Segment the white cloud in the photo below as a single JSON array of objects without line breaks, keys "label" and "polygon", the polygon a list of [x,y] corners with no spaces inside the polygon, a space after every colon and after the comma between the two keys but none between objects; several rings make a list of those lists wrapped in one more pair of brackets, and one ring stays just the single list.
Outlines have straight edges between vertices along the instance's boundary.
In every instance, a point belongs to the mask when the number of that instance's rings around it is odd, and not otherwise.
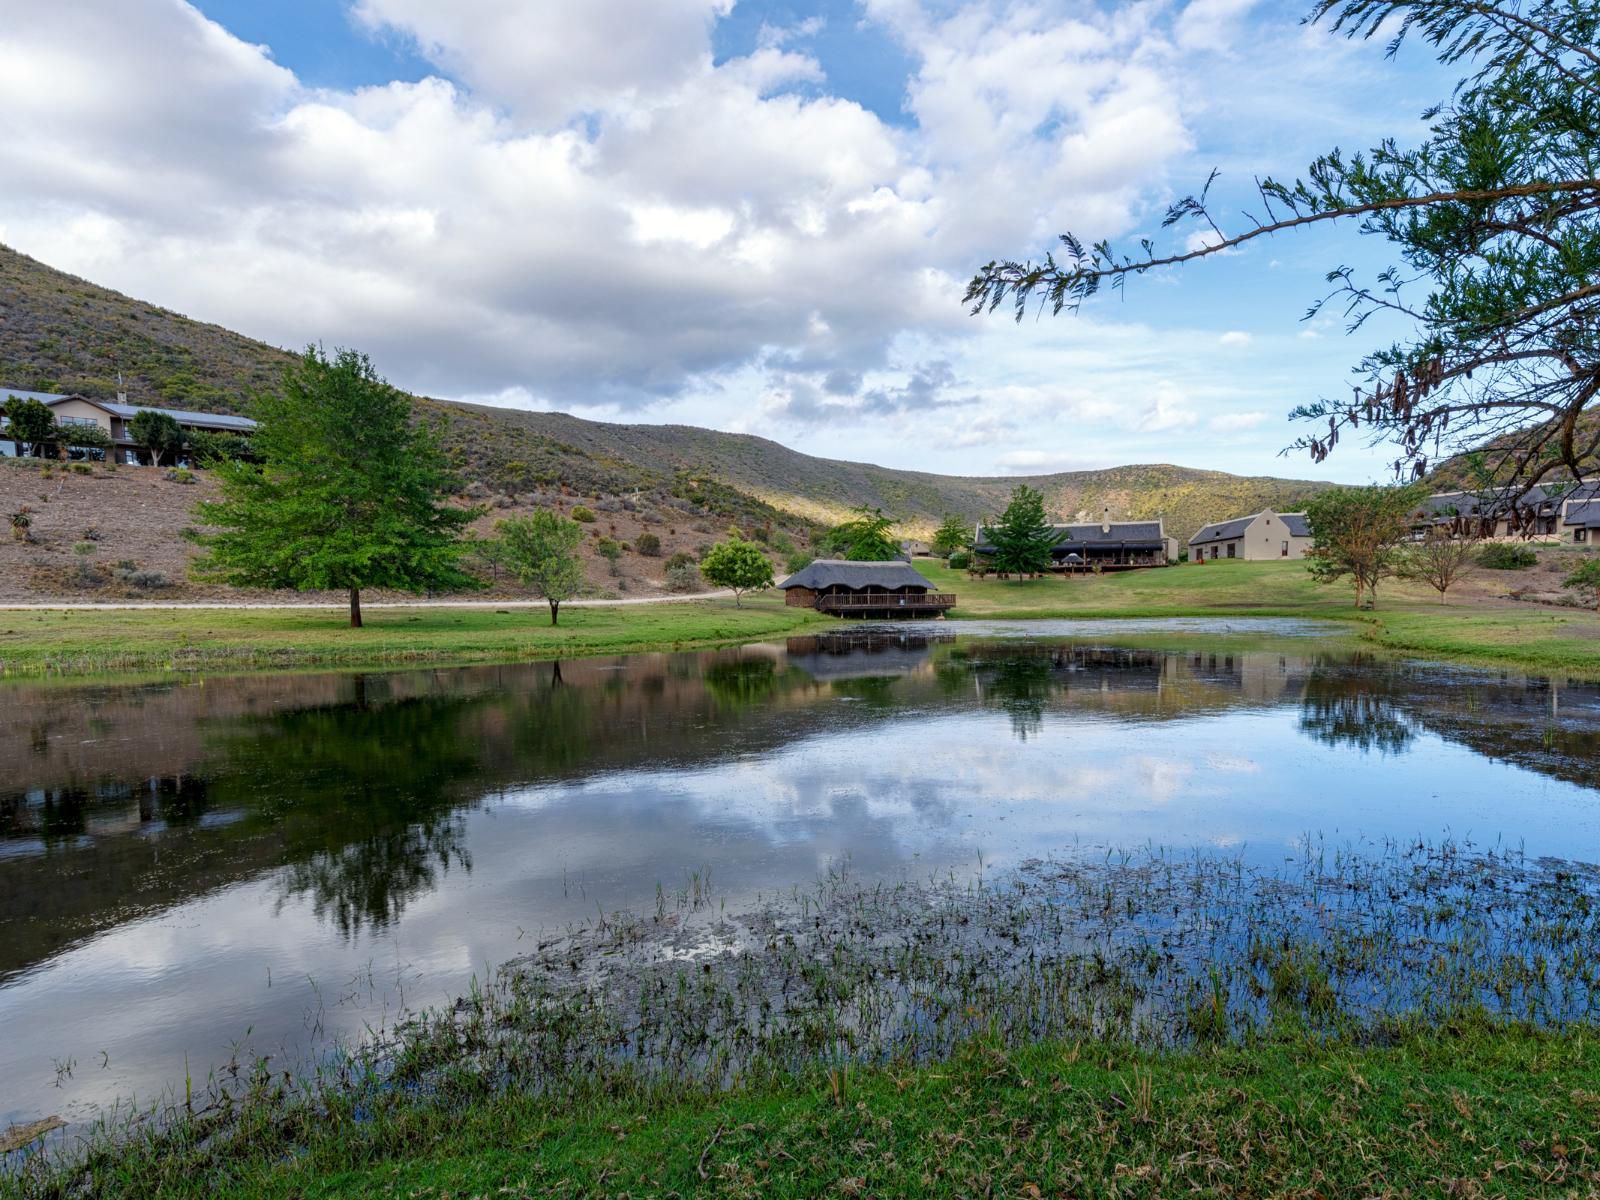
[{"label": "white cloud", "polygon": [[[1196,140],[1190,116],[1223,96],[1206,76],[1207,30],[1239,19],[1239,0],[1196,0],[1180,12],[1135,3],[1104,11],[1060,0],[862,0],[863,15],[902,43],[913,69],[904,86],[910,125],[895,125],[828,91],[828,73],[812,52],[816,21],[765,31],[749,56],[713,62],[710,29],[733,0],[600,0],[566,5],[505,0],[358,0],[356,19],[385,36],[406,38],[450,76],[353,90],[317,89],[178,0],[13,0],[0,49],[0,226],[18,249],[121,290],[286,346],[317,340],[366,348],[397,384],[435,395],[793,433],[811,450],[973,471],[968,453],[1037,453],[1040,438],[1096,463],[1166,457],[1213,405],[1269,402],[1240,391],[1214,334],[1192,329],[1213,316],[1165,318],[1159,330],[1085,317],[1023,325],[968,319],[958,300],[972,266],[990,257],[1037,253],[1059,229],[1122,237],[1152,224]],[[1246,38],[1224,70],[1230,81],[1281,66]],[[1255,371],[1252,385],[1280,400],[1307,380]],[[1164,278],[1164,297],[1197,295]]]},{"label": "white cloud", "polygon": [[1237,432],[1259,427],[1271,418],[1268,413],[1259,411],[1227,413],[1217,415],[1208,420],[1207,427],[1215,432]]},{"label": "white cloud", "polygon": [[1218,338],[1218,344],[1229,347],[1242,347],[1250,345],[1253,340],[1252,335],[1246,331],[1232,330],[1224,333]]}]

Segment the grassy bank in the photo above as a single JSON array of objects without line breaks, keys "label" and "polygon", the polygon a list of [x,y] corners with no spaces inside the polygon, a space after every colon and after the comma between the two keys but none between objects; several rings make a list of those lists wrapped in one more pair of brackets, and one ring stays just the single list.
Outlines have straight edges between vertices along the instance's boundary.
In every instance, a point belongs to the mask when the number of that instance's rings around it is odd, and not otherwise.
[{"label": "grassy bank", "polygon": [[238,670],[429,663],[502,662],[636,651],[702,648],[788,634],[826,621],[812,612],[784,607],[780,595],[747,598],[742,607],[723,599],[647,605],[563,608],[559,626],[551,629],[544,606],[501,610],[436,608],[368,609],[365,629],[348,629],[339,611],[307,609],[245,609],[0,611],[0,673],[13,675],[72,674],[158,670]]},{"label": "grassy bank", "polygon": [[[294,1160],[249,1162],[227,1191],[232,1197],[731,1196],[1162,1197],[1183,1194],[1218,1196],[1577,1196],[1600,1188],[1600,1155],[1592,1137],[1600,1115],[1600,1039],[1591,1034],[1555,1035],[1471,1023],[1381,1047],[1295,1038],[1206,1052],[1160,1053],[1096,1044],[1047,1044],[1012,1052],[979,1043],[936,1066],[816,1074],[781,1088],[654,1104],[567,1106],[514,1097],[453,1114],[422,1110],[382,1128],[330,1127]],[[97,1195],[214,1195],[180,1173],[146,1174],[141,1170],[104,1183]]]},{"label": "grassy bank", "polygon": [[[0,674],[20,675],[191,670],[237,670],[502,661],[714,646],[839,626],[807,610],[785,608],[780,592],[746,598],[742,608],[724,599],[563,610],[561,626],[551,630],[543,609],[369,609],[367,629],[348,630],[335,610],[247,609],[0,611]],[[1486,572],[1443,607],[1426,587],[1392,580],[1382,588],[1377,612],[1355,611],[1347,588],[1316,585],[1299,563],[1224,563],[1094,576],[1029,580],[973,579],[926,558],[916,565],[940,589],[958,594],[957,618],[1047,619],[1052,618],[1290,617],[1343,621],[1354,639],[1392,652],[1600,677],[1600,615],[1511,602],[1502,595],[1517,576]]]},{"label": "grassy bank", "polygon": [[1521,577],[1516,573],[1482,571],[1444,605],[1427,586],[1390,579],[1380,588],[1378,609],[1367,613],[1354,609],[1349,588],[1316,584],[1299,562],[1224,562],[1093,576],[1027,580],[973,579],[934,560],[920,559],[916,567],[942,590],[956,592],[960,603],[954,617],[1028,619],[1211,616],[1281,616],[1352,622],[1352,634],[1368,644],[1417,656],[1600,675],[1600,615],[1579,609],[1560,609],[1511,601],[1503,595]]}]

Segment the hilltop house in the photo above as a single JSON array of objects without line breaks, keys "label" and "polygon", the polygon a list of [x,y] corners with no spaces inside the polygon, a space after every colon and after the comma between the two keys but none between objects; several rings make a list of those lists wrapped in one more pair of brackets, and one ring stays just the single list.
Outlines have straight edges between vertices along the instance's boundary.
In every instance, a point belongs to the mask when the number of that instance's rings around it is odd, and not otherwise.
[{"label": "hilltop house", "polygon": [[859,562],[835,559],[816,560],[778,585],[786,594],[786,606],[810,608],[837,616],[893,618],[900,617],[940,616],[956,605],[955,595],[934,592],[932,584],[904,560]]},{"label": "hilltop house", "polygon": [[1258,514],[1205,525],[1189,539],[1190,558],[1195,561],[1226,559],[1261,561],[1303,558],[1312,543],[1310,528],[1304,513],[1277,513],[1266,509]]},{"label": "hilltop house", "polygon": [[1425,498],[1413,514],[1410,528],[1411,538],[1419,540],[1434,529],[1447,529],[1453,536],[1489,539],[1553,539],[1586,544],[1593,540],[1587,532],[1592,511],[1588,506],[1600,500],[1600,481],[1579,481],[1532,486],[1525,491],[1490,489],[1436,493]]},{"label": "hilltop house", "polygon": [[[1112,521],[1107,514],[1099,523],[1066,523],[1053,525],[1054,539],[1051,550],[1052,569],[1067,572],[1094,570],[1117,570],[1166,566],[1175,556],[1174,541],[1165,532],[1162,518],[1149,521]],[[974,534],[974,553],[981,558],[994,554],[983,525],[979,523]]]},{"label": "hilltop house", "polygon": [[[131,465],[148,463],[150,452],[132,439],[130,429],[133,418],[142,411],[155,411],[172,417],[186,433],[198,431],[247,436],[255,430],[256,422],[243,417],[126,404],[121,398],[113,403],[74,394],[58,394],[0,388],[0,399],[17,398],[38,400],[51,409],[59,426],[88,425],[97,426],[111,439],[112,448],[109,453],[115,461]],[[18,450],[14,441],[4,437],[0,442],[0,455],[15,456]]]}]

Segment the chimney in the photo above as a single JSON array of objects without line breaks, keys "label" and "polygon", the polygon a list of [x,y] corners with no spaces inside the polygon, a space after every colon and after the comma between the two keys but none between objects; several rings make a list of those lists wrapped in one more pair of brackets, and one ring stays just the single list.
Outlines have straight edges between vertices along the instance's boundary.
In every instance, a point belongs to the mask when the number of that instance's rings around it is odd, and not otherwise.
[{"label": "chimney", "polygon": [[1111,529],[1111,517],[1109,505],[1105,505],[1103,509],[1101,530],[1103,534],[1109,534]]}]

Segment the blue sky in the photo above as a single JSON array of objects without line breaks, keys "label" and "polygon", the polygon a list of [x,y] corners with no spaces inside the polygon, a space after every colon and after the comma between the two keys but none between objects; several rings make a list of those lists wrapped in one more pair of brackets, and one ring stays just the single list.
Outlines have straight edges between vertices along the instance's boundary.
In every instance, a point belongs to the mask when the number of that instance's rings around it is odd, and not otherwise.
[{"label": "blue sky", "polygon": [[1346,337],[1337,319],[1300,320],[1333,265],[1379,270],[1386,249],[1347,230],[1294,235],[1143,280],[1071,317],[969,318],[958,301],[966,278],[987,258],[1038,255],[1062,229],[1131,246],[1147,232],[1179,247],[1193,230],[1158,231],[1163,208],[1220,167],[1217,209],[1230,232],[1242,226],[1254,175],[1292,175],[1322,149],[1417,137],[1421,109],[1446,97],[1452,79],[1413,49],[1385,62],[1379,44],[1350,43],[1299,23],[1299,5],[1245,0],[1093,5],[1062,0],[456,0],[82,0],[17,0],[26,11],[0,38],[0,241],[85,277],[281,345],[348,344],[367,349],[396,384],[446,398],[564,410],[599,419],[684,422],[762,434],[809,452],[936,471],[998,474],[1160,461],[1237,471],[1358,480],[1380,476],[1385,453],[1351,445],[1320,466],[1276,453],[1299,432],[1284,418],[1291,406],[1348,387],[1348,368],[1388,330]]}]

